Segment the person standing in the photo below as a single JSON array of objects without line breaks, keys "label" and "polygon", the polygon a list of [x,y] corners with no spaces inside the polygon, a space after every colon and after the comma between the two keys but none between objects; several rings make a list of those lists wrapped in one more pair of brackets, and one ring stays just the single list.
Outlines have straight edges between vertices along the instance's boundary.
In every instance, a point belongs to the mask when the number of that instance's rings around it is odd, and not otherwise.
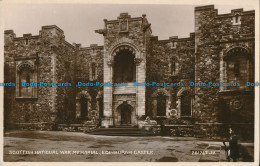
[{"label": "person standing", "polygon": [[233,162],[237,162],[237,160],[238,160],[240,156],[238,144],[239,137],[230,127],[230,134],[229,147],[230,153],[229,157],[232,158]]}]

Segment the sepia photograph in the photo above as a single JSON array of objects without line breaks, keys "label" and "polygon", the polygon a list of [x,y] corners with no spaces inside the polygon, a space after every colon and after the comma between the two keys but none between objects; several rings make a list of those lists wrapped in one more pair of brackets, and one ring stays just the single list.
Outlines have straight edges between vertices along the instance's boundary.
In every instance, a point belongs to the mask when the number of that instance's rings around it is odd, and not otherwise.
[{"label": "sepia photograph", "polygon": [[259,165],[258,152],[259,108],[255,101],[259,102],[259,75],[259,40],[258,22],[259,16],[259,2],[251,0],[247,4],[242,1],[234,0],[234,3],[220,4],[210,1],[202,3],[155,3],[97,3],[88,1],[64,3],[59,1],[55,3],[40,1],[40,3],[26,2],[1,2],[3,23],[3,51],[1,64],[3,79],[0,83],[3,107],[3,119],[2,123],[3,135],[3,164],[27,162],[56,162],[146,162],[197,163],[201,162],[220,163],[236,162]]}]

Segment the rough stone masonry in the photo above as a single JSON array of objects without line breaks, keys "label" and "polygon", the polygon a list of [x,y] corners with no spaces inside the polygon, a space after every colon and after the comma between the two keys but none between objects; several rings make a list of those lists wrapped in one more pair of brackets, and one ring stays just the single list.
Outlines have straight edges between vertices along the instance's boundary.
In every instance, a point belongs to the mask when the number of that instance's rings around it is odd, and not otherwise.
[{"label": "rough stone masonry", "polygon": [[[63,30],[54,25],[43,26],[38,35],[25,34],[21,37],[17,37],[13,30],[5,30],[4,57],[4,81],[16,83],[16,86],[4,87],[4,119],[5,129],[19,127],[35,129],[49,129],[54,124],[81,124],[87,121],[97,121],[101,127],[111,127],[124,125],[134,127],[149,118],[166,129],[168,134],[173,135],[179,134],[186,135],[214,137],[226,132],[231,126],[246,139],[252,139],[254,135],[254,87],[246,86],[246,82],[254,82],[255,12],[236,8],[227,14],[219,14],[213,5],[195,7],[195,28],[188,38],[180,38],[173,36],[166,40],[158,40],[157,36],[152,36],[152,26],[147,19],[145,14],[139,17],[132,18],[128,13],[122,13],[114,20],[104,20],[104,28],[94,31],[104,36],[104,45],[100,46],[93,44],[88,47],[83,47],[79,44],[71,44],[66,41]],[[54,82],[71,83],[73,86],[39,86],[29,87],[21,86],[22,82],[41,82]],[[90,83],[101,82],[126,82],[129,86],[77,86],[78,82]],[[240,83],[240,86],[190,86],[190,82],[211,82],[216,83],[223,82]],[[134,86],[134,82],[142,83],[156,82],[160,83],[169,82],[180,83],[185,86]]]}]

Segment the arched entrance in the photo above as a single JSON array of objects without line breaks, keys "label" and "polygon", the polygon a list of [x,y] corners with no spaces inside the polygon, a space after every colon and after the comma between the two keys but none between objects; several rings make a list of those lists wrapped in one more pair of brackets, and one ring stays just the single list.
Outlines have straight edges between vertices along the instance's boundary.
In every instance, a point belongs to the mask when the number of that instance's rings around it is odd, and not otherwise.
[{"label": "arched entrance", "polygon": [[121,119],[120,122],[121,120],[121,125],[130,125],[131,123],[131,118],[132,110],[133,110],[132,106],[128,104],[125,102],[119,106],[118,109],[118,110],[121,115]]},{"label": "arched entrance", "polygon": [[189,91],[184,91],[183,93],[182,91],[181,98],[181,116],[191,116],[191,110],[192,112],[191,107],[191,101],[192,103],[191,97],[191,93],[190,95]]},{"label": "arched entrance", "polygon": [[[115,126],[123,124],[132,124],[128,126],[134,126],[138,125],[138,118],[145,115],[145,87],[139,86],[134,86],[135,81],[141,82],[145,82],[146,75],[145,66],[146,68],[145,59],[145,55],[138,48],[131,39],[130,39],[124,37],[117,40],[112,44],[108,46],[108,51],[106,51],[104,67],[104,82],[123,83],[121,82],[127,83],[127,86],[104,86],[104,117],[102,120],[102,126],[107,127],[111,126]],[[126,107],[124,108],[120,106],[123,102],[125,101],[133,107]]]}]

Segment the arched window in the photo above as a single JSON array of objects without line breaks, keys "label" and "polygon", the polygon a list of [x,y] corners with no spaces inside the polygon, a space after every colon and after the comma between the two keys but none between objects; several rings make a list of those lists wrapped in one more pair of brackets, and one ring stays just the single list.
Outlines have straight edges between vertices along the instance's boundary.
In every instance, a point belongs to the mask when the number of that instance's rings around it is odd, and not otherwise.
[{"label": "arched window", "polygon": [[228,90],[233,90],[242,88],[246,88],[246,82],[250,81],[249,80],[250,72],[250,61],[249,56],[247,52],[244,48],[234,48],[229,51],[228,51],[226,56],[224,57],[224,61],[226,66],[225,71],[225,76],[226,80],[224,80],[225,82],[230,83],[240,83],[240,86],[229,86],[225,88]]},{"label": "arched window", "polygon": [[184,91],[183,93],[182,91],[181,98],[181,105],[180,109],[182,118],[184,116],[191,116],[192,114],[191,115],[192,109],[192,100],[191,95],[189,91]]},{"label": "arched window", "polygon": [[129,50],[120,50],[114,58],[115,63],[114,64],[114,82],[134,82],[136,77],[136,69],[135,60],[134,62],[135,55]]},{"label": "arched window", "polygon": [[78,93],[76,97],[76,118],[88,120],[86,119],[90,119],[91,115],[91,109],[90,111],[91,105],[91,96],[89,95],[87,91],[82,91]]},{"label": "arched window", "polygon": [[[16,97],[17,99],[21,98],[36,99],[37,97],[37,92],[38,86],[34,86],[38,83],[38,66],[38,55],[32,55],[30,58],[30,59],[23,57],[17,57],[15,58],[16,68]],[[31,83],[35,84],[32,86],[30,84]],[[28,86],[29,83],[30,86]]]},{"label": "arched window", "polygon": [[19,85],[18,83],[19,88],[18,97],[33,97],[33,86],[28,86],[26,85],[32,82],[33,82],[33,73],[30,69],[29,66],[24,65],[24,67],[23,65],[18,73],[19,81]]}]

